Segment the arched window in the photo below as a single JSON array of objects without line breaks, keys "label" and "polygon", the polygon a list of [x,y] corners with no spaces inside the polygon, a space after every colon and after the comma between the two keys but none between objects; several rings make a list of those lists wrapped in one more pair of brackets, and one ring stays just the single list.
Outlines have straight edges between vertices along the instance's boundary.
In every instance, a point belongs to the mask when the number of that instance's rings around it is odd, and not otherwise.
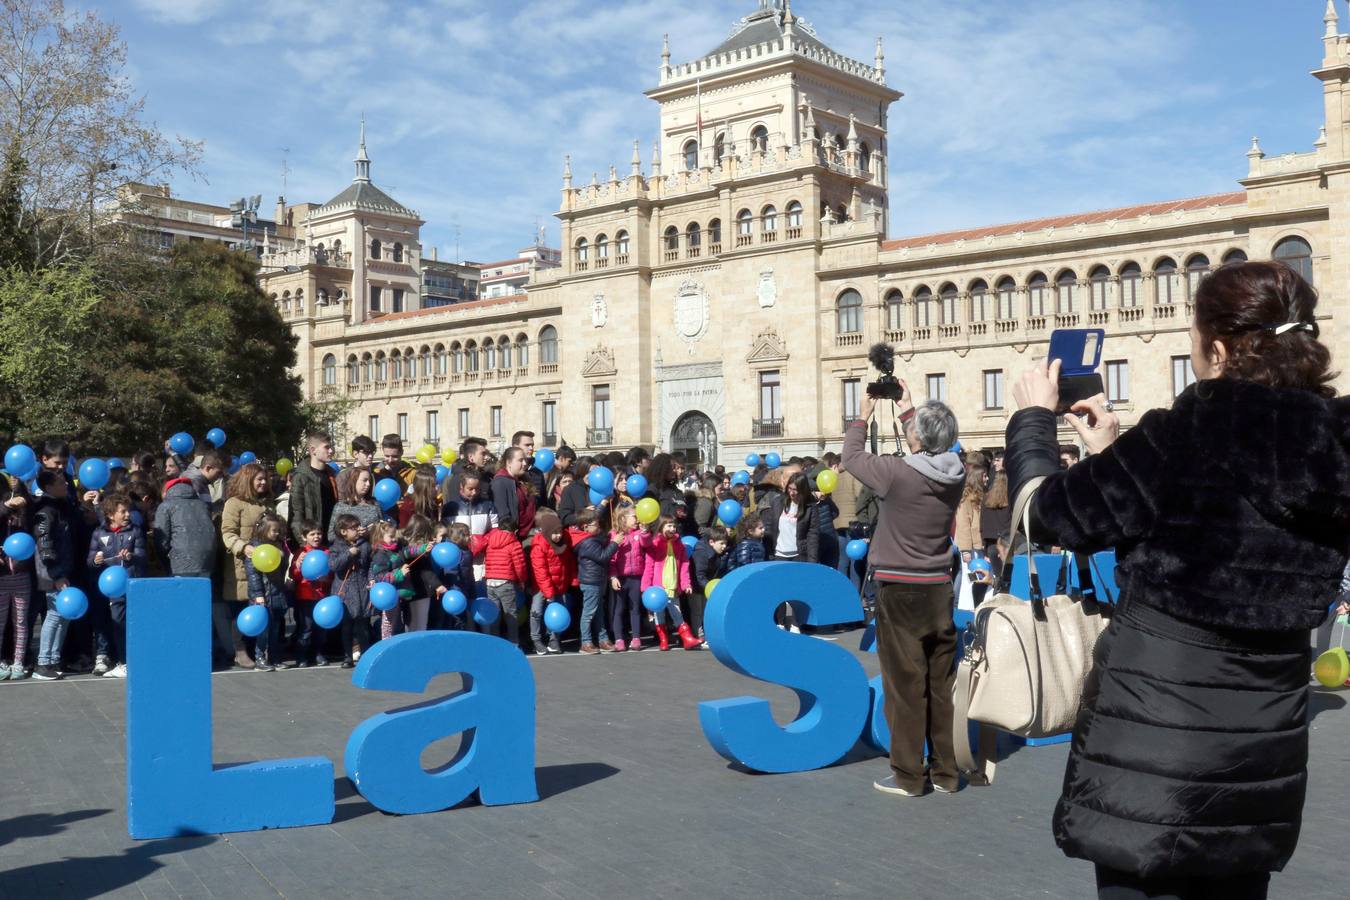
[{"label": "arched window", "polygon": [[369,353],[365,353],[362,358],[363,380],[367,383],[374,383],[376,371],[373,355]]},{"label": "arched window", "polygon": [[1000,321],[1013,321],[1017,319],[1017,315],[1015,302],[1017,289],[1015,280],[1009,276],[1005,276],[996,283],[997,301],[997,316]]},{"label": "arched window", "polygon": [[1056,280],[1056,312],[1060,315],[1071,315],[1077,313],[1077,274],[1071,270],[1065,270],[1059,274]]},{"label": "arched window", "polygon": [[381,242],[377,239],[373,239],[370,244],[370,254],[371,258],[377,260],[381,259]]},{"label": "arched window", "polygon": [[516,339],[516,357],[518,366],[522,368],[527,368],[529,364],[529,346],[527,337],[523,334],[519,334]]},{"label": "arched window", "polygon": [[291,301],[291,292],[288,290],[282,293],[280,304],[280,309],[283,315],[289,313]]},{"label": "arched window", "polygon": [[1028,315],[1034,317],[1042,317],[1046,315],[1046,290],[1048,283],[1047,277],[1043,273],[1035,272],[1028,281]]},{"label": "arched window", "polygon": [[697,256],[701,243],[701,229],[699,224],[695,222],[688,225],[686,231],[686,245],[690,256]]},{"label": "arched window", "polygon": [[501,369],[509,370],[512,366],[511,344],[509,340],[505,335],[498,338],[498,349],[499,365]]},{"label": "arched window", "polygon": [[718,133],[715,138],[714,153],[714,157],[715,161],[719,161],[723,159],[726,148],[725,133]]},{"label": "arched window", "polygon": [[541,364],[558,364],[558,334],[555,327],[547,324],[539,333]]},{"label": "arched window", "polygon": [[342,250],[342,241],[339,239],[335,239],[333,243],[333,253],[337,255],[341,254]]},{"label": "arched window", "polygon": [[496,369],[496,346],[491,338],[486,338],[482,344],[482,352],[485,371],[491,371]]},{"label": "arched window", "polygon": [[1139,307],[1142,303],[1142,269],[1140,265],[1134,262],[1127,262],[1120,270],[1119,274],[1120,284],[1120,305],[1122,309]]},{"label": "arched window", "polygon": [[737,215],[737,233],[738,237],[749,237],[752,233],[752,226],[753,216],[749,209],[743,209]]},{"label": "arched window", "polygon": [[721,224],[720,219],[715,218],[710,221],[708,225],[708,241],[710,245],[720,245],[722,240],[721,231]]},{"label": "arched window", "polygon": [[385,383],[388,379],[388,362],[384,352],[381,351],[376,354],[376,383]]},{"label": "arched window", "polygon": [[607,235],[601,234],[596,238],[595,247],[597,260],[607,260],[609,253],[609,241]]},{"label": "arched window", "polygon": [[686,171],[695,171],[698,167],[698,143],[694,140],[687,141],[683,148],[683,153],[684,167]]},{"label": "arched window", "polygon": [[862,332],[862,298],[858,291],[849,288],[839,295],[837,302],[837,333],[841,335],[848,334],[858,334]]},{"label": "arched window", "polygon": [[429,378],[432,374],[432,360],[430,348],[424,345],[419,352],[419,363],[420,376],[423,378]]},{"label": "arched window", "polygon": [[625,230],[621,230],[616,234],[615,241],[617,254],[622,257],[628,255],[629,251],[629,233]]},{"label": "arched window", "polygon": [[1291,236],[1283,239],[1276,244],[1273,254],[1273,259],[1286,265],[1303,278],[1309,285],[1313,284],[1312,250],[1310,244],[1301,237]]},{"label": "arched window", "polygon": [[663,238],[664,242],[664,247],[668,259],[673,259],[678,254],[680,234],[678,227],[672,225],[666,228]]},{"label": "arched window", "polygon": [[459,375],[464,372],[464,355],[462,345],[457,341],[452,343],[450,348],[451,358],[452,374]]},{"label": "arched window", "polygon": [[302,288],[296,290],[295,298],[296,312],[301,313],[305,312],[304,290]]},{"label": "arched window", "polygon": [[327,387],[336,386],[336,357],[331,353],[324,356],[322,362],[322,384]]},{"label": "arched window", "polygon": [[763,153],[767,152],[769,134],[767,128],[761,124],[751,130],[750,137],[752,152],[756,152]]},{"label": "arched window", "polygon": [[920,286],[914,293],[915,315],[915,326],[921,328],[931,327],[933,317],[932,313],[933,297],[931,290],[926,286]]},{"label": "arched window", "polygon": [[579,266],[585,266],[589,259],[589,245],[585,236],[577,239],[575,246],[576,260]]},{"label": "arched window", "polygon": [[886,294],[884,302],[887,331],[897,331],[904,328],[903,317],[903,296],[899,290],[892,290]]},{"label": "arched window", "polygon": [[1110,308],[1111,282],[1110,270],[1105,265],[1099,265],[1092,268],[1089,273],[1090,291],[1090,309],[1095,312],[1104,311]]},{"label": "arched window", "polygon": [[399,350],[395,349],[390,353],[391,380],[396,381],[402,380],[404,376],[403,371],[403,359]]},{"label": "arched window", "polygon": [[357,357],[353,354],[348,357],[347,366],[347,379],[349,385],[356,385],[360,383],[360,369]]},{"label": "arched window", "polygon": [[319,288],[317,291],[317,302],[320,307],[329,305],[329,295],[327,289],[323,288]]},{"label": "arched window", "polygon": [[768,205],[762,209],[762,230],[767,233],[777,231],[777,209],[772,205]]},{"label": "arched window", "polygon": [[948,283],[942,287],[939,293],[941,302],[940,311],[940,322],[944,325],[952,325],[958,323],[958,291],[954,284]]},{"label": "arched window", "polygon": [[433,354],[434,374],[438,376],[443,376],[447,374],[448,368],[448,360],[446,348],[443,344],[437,344],[434,349]]},{"label": "arched window", "polygon": [[479,370],[479,355],[476,341],[470,340],[465,345],[466,369],[468,373],[477,373]]},{"label": "arched window", "polygon": [[1154,271],[1158,305],[1169,305],[1175,303],[1179,296],[1180,289],[1176,263],[1170,258],[1164,257],[1155,264]]},{"label": "arched window", "polygon": [[1186,293],[1188,301],[1193,302],[1201,280],[1210,272],[1210,262],[1207,256],[1200,254],[1194,254],[1186,261]]},{"label": "arched window", "polygon": [[404,366],[403,375],[405,381],[411,382],[415,380],[417,376],[417,363],[415,354],[413,348],[407,346],[403,353]]},{"label": "arched window", "polygon": [[982,279],[978,279],[969,285],[970,303],[970,318],[972,322],[984,322],[992,317],[992,302],[987,283]]},{"label": "arched window", "polygon": [[786,208],[787,224],[787,228],[794,228],[798,229],[802,227],[802,216],[803,208],[801,203],[794,200],[789,203]]},{"label": "arched window", "polygon": [[1234,249],[1229,251],[1224,255],[1222,260],[1223,264],[1229,264],[1244,263],[1248,261],[1248,257],[1246,253],[1240,249]]},{"label": "arched window", "polygon": [[398,262],[404,262],[404,249],[401,243],[396,242],[393,246],[393,261]]},{"label": "arched window", "polygon": [[863,172],[871,172],[871,149],[865,141],[859,144],[859,167]]}]

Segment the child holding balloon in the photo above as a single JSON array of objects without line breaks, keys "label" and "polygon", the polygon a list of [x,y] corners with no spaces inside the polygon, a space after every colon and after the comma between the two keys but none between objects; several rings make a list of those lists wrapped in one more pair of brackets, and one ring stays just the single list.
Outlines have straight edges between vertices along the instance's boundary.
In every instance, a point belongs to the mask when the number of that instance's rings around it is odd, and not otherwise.
[{"label": "child holding balloon", "polygon": [[[37,546],[29,532],[29,497],[24,483],[12,474],[0,479],[0,539],[3,543],[3,550],[0,554],[0,638],[3,634],[12,609],[15,639],[12,663],[0,663],[0,680],[21,680],[28,675],[26,659],[30,629],[29,614],[33,588],[33,565],[31,560]],[[31,449],[23,447],[31,457]]]},{"label": "child holding balloon", "polygon": [[380,622],[381,640],[403,632],[403,621],[398,605],[413,599],[413,591],[409,579],[411,567],[406,545],[400,538],[394,526],[387,521],[380,521],[368,529],[372,550],[370,577],[372,584],[382,582],[392,584],[397,590],[397,602],[389,609],[380,610]]},{"label": "child holding balloon", "polygon": [[691,626],[697,636],[706,644],[703,624],[709,583],[721,578],[729,543],[729,533],[723,525],[712,525],[707,531],[706,535],[697,542],[692,552],[691,579],[692,590],[689,598]]},{"label": "child holding balloon", "polygon": [[354,514],[346,513],[335,517],[337,536],[330,549],[330,567],[333,577],[337,579],[337,594],[342,598],[345,612],[341,625],[342,668],[350,668],[370,646],[370,612],[369,589],[372,550],[361,521]]},{"label": "child holding balloon", "polygon": [[[111,494],[105,497],[101,505],[103,524],[95,530],[89,545],[87,561],[91,574],[98,578],[99,589],[97,602],[108,605],[108,617],[98,622],[95,630],[96,660],[93,674],[113,678],[126,678],[125,633],[126,602],[125,595],[125,577],[145,577],[146,553],[144,534],[131,522],[132,503],[124,494]],[[120,584],[115,596],[107,592],[103,575],[108,569],[121,567],[124,571],[122,579],[109,579]]]},{"label": "child holding balloon", "polygon": [[766,560],[766,550],[764,542],[765,526],[762,518],[756,514],[743,517],[736,528],[736,540],[727,563],[727,571],[729,571]]},{"label": "child holding balloon", "polygon": [[687,551],[680,538],[679,527],[673,515],[661,515],[656,522],[647,526],[651,531],[644,532],[641,541],[644,558],[644,572],[641,585],[644,595],[652,586],[663,589],[668,600],[663,609],[653,610],[656,633],[661,651],[669,649],[669,641],[664,621],[667,614],[677,627],[677,632],[685,650],[699,649],[703,643],[693,635],[679,608],[678,599],[681,594],[688,594],[692,589]]},{"label": "child holding balloon", "polygon": [[[300,550],[291,557],[290,578],[294,587],[294,614],[298,637],[298,667],[305,668],[315,665],[322,667],[329,664],[321,649],[323,639],[314,617],[315,605],[329,594],[332,581],[327,561],[322,559],[324,536],[319,524],[308,520],[300,523],[300,533],[304,543]],[[312,578],[320,568],[325,570],[324,574]],[[316,552],[319,556],[311,557]]]},{"label": "child holding balloon", "polygon": [[[645,559],[640,541],[642,536],[635,509],[630,507],[622,507],[615,511],[615,529],[611,534],[611,541],[618,544],[618,549],[610,563],[610,576],[613,598],[611,623],[615,649],[641,651],[641,629],[642,607],[641,600],[643,567]],[[642,476],[634,475],[629,478],[629,482]],[[625,644],[624,634],[630,635]]]},{"label": "child holding balloon", "polygon": [[430,607],[433,599],[437,599],[444,590],[429,553],[436,540],[436,527],[430,518],[416,513],[408,521],[408,526],[404,533],[408,548],[409,569],[407,583],[412,593],[404,605],[407,631],[417,632],[427,630]]},{"label": "child holding balloon", "polygon": [[548,644],[544,645],[544,615],[547,605],[556,601],[566,605],[566,595],[573,578],[573,553],[558,514],[551,510],[540,510],[536,519],[539,529],[531,546],[530,568],[537,591],[532,600],[530,615],[530,632],[536,655],[557,654],[562,652],[557,632],[550,632]]},{"label": "child holding balloon", "polygon": [[[583,654],[594,654],[601,651],[610,652],[618,648],[609,640],[605,598],[607,593],[609,565],[619,549],[619,544],[611,540],[606,530],[602,538],[602,526],[597,512],[591,508],[577,513],[576,524],[585,536],[575,547],[578,569],[578,579],[583,598],[580,630]],[[598,641],[593,644],[591,640],[593,624],[598,626]]]},{"label": "child holding balloon", "polygon": [[256,653],[256,669],[260,671],[272,671],[282,666],[281,654],[285,625],[285,615],[289,602],[285,584],[287,571],[286,524],[274,514],[269,513],[262,516],[255,525],[252,542],[253,552],[244,559],[252,604],[264,606],[268,614],[267,627],[257,636]]},{"label": "child holding balloon", "polygon": [[62,677],[58,666],[69,623],[57,610],[56,595],[68,587],[75,568],[75,512],[68,499],[68,482],[64,472],[44,469],[37,474],[37,486],[42,494],[36,501],[34,513],[34,535],[36,542],[36,560],[37,588],[46,594],[47,610],[40,635],[37,664],[32,676],[38,680],[56,680]]}]

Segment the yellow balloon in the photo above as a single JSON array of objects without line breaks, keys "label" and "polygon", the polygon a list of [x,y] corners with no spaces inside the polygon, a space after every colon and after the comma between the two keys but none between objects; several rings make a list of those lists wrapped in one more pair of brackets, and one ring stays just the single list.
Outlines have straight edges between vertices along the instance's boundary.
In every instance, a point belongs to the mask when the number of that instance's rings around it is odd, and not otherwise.
[{"label": "yellow balloon", "polygon": [[712,579],[706,583],[704,592],[705,598],[710,598],[717,587],[720,583],[720,579]]},{"label": "yellow balloon", "polygon": [[660,504],[653,498],[647,497],[637,503],[635,510],[636,516],[639,522],[644,525],[654,523],[660,516]]},{"label": "yellow balloon", "polygon": [[1317,659],[1314,666],[1314,676],[1322,686],[1330,688],[1342,687],[1350,677],[1350,658],[1344,648],[1336,647],[1321,654]]},{"label": "yellow balloon", "polygon": [[430,464],[436,457],[436,448],[430,444],[425,444],[416,452],[416,458],[420,464]]},{"label": "yellow balloon", "polygon": [[816,484],[819,491],[823,494],[830,494],[835,490],[838,484],[838,474],[833,470],[828,468],[821,471],[816,478]]},{"label": "yellow balloon", "polygon": [[283,477],[287,475],[294,468],[294,464],[290,459],[282,458],[277,461],[275,465],[275,470],[277,474]]},{"label": "yellow balloon", "polygon": [[458,460],[458,453],[453,449],[447,448],[441,452],[441,458],[444,464],[448,466],[452,465]]},{"label": "yellow balloon", "polygon": [[252,561],[254,568],[263,573],[270,573],[276,570],[281,564],[282,558],[280,550],[276,546],[269,544],[259,544],[254,550]]}]

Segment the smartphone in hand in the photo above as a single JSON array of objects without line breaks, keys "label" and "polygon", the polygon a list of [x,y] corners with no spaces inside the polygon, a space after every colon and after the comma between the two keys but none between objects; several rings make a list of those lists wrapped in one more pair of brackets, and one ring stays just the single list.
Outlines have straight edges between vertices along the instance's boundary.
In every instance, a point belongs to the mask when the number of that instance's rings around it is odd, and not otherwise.
[{"label": "smartphone in hand", "polygon": [[1051,334],[1048,360],[1060,359],[1061,363],[1058,386],[1059,390],[1059,401],[1054,413],[1058,416],[1067,413],[1077,403],[1104,392],[1105,388],[1101,375],[1097,370],[1100,364],[1104,337],[1104,329],[1057,329]]}]

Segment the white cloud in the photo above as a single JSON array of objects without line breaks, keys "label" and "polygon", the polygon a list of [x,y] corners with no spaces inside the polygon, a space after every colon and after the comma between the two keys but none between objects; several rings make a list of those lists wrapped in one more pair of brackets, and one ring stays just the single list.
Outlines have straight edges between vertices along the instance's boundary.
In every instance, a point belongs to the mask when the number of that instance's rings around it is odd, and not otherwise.
[{"label": "white cloud", "polygon": [[134,0],[135,5],[157,21],[175,25],[195,25],[203,23],[229,7],[227,0]]}]

